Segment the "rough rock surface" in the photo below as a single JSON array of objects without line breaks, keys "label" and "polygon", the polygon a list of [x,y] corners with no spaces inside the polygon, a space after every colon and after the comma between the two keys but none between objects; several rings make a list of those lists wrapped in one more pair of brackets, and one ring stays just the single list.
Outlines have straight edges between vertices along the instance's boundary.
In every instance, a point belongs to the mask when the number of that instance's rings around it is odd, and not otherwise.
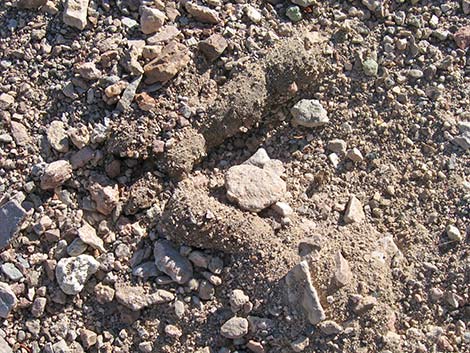
[{"label": "rough rock surface", "polygon": [[12,310],[16,307],[17,303],[17,299],[15,294],[7,283],[0,282],[0,317],[3,318],[7,318],[10,314]]},{"label": "rough rock surface", "polygon": [[63,22],[68,25],[77,29],[82,30],[86,27],[87,23],[87,16],[89,0],[66,0],[63,16]]},{"label": "rough rock surface", "polygon": [[4,249],[10,242],[17,231],[21,223],[26,215],[26,212],[17,200],[10,200],[0,207],[0,249]]},{"label": "rough rock surface", "polygon": [[329,122],[327,111],[326,111],[318,100],[311,100],[303,99],[298,102],[291,108],[291,112],[293,119],[293,123],[299,125],[312,128],[317,127],[323,126]]},{"label": "rough rock surface", "polygon": [[64,293],[70,295],[75,295],[81,292],[86,282],[99,268],[99,262],[89,255],[80,255],[76,257],[63,258],[58,262],[55,273],[59,286]]},{"label": "rough rock surface", "polygon": [[42,189],[47,190],[54,189],[59,186],[60,186],[66,181],[71,178],[72,174],[72,166],[68,161],[64,160],[59,160],[48,164],[45,168],[44,173],[41,177],[41,181],[40,185]]},{"label": "rough rock surface", "polygon": [[193,274],[193,268],[189,260],[179,254],[178,250],[175,250],[171,243],[164,240],[162,240],[155,243],[154,252],[155,261],[157,268],[161,271],[165,273],[169,276],[176,282],[180,284],[184,284],[192,278]]}]

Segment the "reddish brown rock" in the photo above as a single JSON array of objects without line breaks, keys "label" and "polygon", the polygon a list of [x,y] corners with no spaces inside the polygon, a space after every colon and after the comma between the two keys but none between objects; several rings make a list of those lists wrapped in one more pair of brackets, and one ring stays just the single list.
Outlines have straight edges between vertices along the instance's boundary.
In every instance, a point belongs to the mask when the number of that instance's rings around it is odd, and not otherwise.
[{"label": "reddish brown rock", "polygon": [[188,48],[182,44],[175,42],[171,42],[164,47],[160,55],[143,67],[146,79],[145,84],[152,84],[158,82],[165,82],[171,79],[181,70],[188,65],[190,58]]},{"label": "reddish brown rock", "polygon": [[138,94],[134,97],[140,109],[145,111],[149,111],[156,107],[156,103],[155,99],[145,92],[143,92]]},{"label": "reddish brown rock", "polygon": [[223,36],[219,34],[213,34],[207,39],[200,42],[198,46],[200,51],[205,55],[208,60],[212,61],[216,59],[224,52],[227,47],[227,42]]}]

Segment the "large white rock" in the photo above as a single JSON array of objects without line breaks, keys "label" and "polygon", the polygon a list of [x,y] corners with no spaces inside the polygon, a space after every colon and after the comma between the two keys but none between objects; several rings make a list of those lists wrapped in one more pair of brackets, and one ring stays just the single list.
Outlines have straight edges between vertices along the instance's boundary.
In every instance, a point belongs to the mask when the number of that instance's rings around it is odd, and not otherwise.
[{"label": "large white rock", "polygon": [[56,269],[56,276],[59,286],[63,292],[69,295],[75,295],[81,292],[87,280],[98,270],[100,263],[93,257],[89,255],[80,255],[76,257],[62,258],[58,263]]},{"label": "large white rock", "polygon": [[67,0],[65,4],[64,12],[63,17],[63,22],[67,25],[82,30],[86,27],[87,21],[87,12],[89,0]]},{"label": "large white rock", "polygon": [[253,165],[244,164],[236,166],[230,168],[225,177],[225,185],[227,192],[227,196],[229,200],[239,205],[241,209],[254,212],[258,212],[268,207],[281,199],[286,191],[286,184],[274,171],[267,169],[262,169]]}]

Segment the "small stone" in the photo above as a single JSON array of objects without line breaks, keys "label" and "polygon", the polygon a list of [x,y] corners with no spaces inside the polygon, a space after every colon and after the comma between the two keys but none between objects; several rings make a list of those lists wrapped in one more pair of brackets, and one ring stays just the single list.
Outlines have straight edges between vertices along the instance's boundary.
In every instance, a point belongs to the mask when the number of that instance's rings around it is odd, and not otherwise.
[{"label": "small stone", "polygon": [[316,3],[316,1],[314,0],[291,0],[291,2],[302,7],[307,7]]},{"label": "small stone", "polygon": [[460,135],[452,139],[452,143],[453,143],[461,148],[465,151],[469,150],[470,148],[470,132],[465,132]]},{"label": "small stone", "polygon": [[207,281],[206,280],[202,280],[200,283],[198,292],[198,296],[203,300],[210,300],[214,297],[215,291],[215,289],[213,285]]},{"label": "small stone", "polygon": [[25,146],[29,145],[31,140],[28,131],[24,125],[18,122],[12,120],[11,125],[11,133],[15,141],[18,146]]},{"label": "small stone", "polygon": [[254,353],[265,353],[265,350],[262,344],[259,342],[253,340],[249,340],[246,345],[247,349]]},{"label": "small stone", "polygon": [[268,207],[283,197],[286,192],[286,184],[276,173],[250,165],[244,164],[231,167],[227,172],[225,178],[225,185],[227,192],[227,196],[230,201],[238,204],[241,209],[254,212],[258,212]]},{"label": "small stone", "polygon": [[293,22],[297,22],[301,20],[302,20],[302,13],[299,6],[290,6],[286,11],[286,16]]},{"label": "small stone", "polygon": [[17,200],[13,199],[0,206],[0,250],[3,250],[10,242],[13,238],[26,215],[26,212]]},{"label": "small stone", "polygon": [[46,4],[48,0],[18,0],[17,5],[18,8],[27,9],[37,9]]},{"label": "small stone", "polygon": [[370,310],[377,304],[377,300],[375,297],[371,296],[362,297],[361,295],[356,295],[352,297],[352,301],[353,303],[352,308],[353,312],[357,314],[357,315],[361,315]]},{"label": "small stone", "polygon": [[111,302],[114,298],[115,294],[115,290],[111,287],[108,286],[101,283],[98,283],[94,288],[96,299],[100,304],[103,304]]},{"label": "small stone", "polygon": [[313,326],[324,320],[326,317],[324,310],[321,304],[316,290],[312,282],[309,266],[307,261],[303,260],[287,273],[285,280],[287,285],[289,302],[296,307],[301,307],[305,312],[309,321]]},{"label": "small stone", "polygon": [[144,341],[146,342],[143,342],[139,343],[139,351],[143,353],[151,353],[153,349],[153,345],[152,342]]},{"label": "small stone", "polygon": [[446,232],[449,239],[455,241],[459,242],[463,240],[463,238],[459,230],[456,226],[452,225],[448,225],[446,228]]},{"label": "small stone", "polygon": [[182,44],[173,41],[164,47],[159,55],[154,59],[144,66],[145,80],[146,84],[152,84],[158,82],[165,82],[171,79],[180,71],[188,65],[190,58],[188,48]]},{"label": "small stone", "polygon": [[13,351],[10,346],[4,339],[4,338],[0,336],[0,352],[5,353],[13,353]]},{"label": "small stone", "polygon": [[337,154],[333,152],[334,153],[329,154],[328,157],[329,161],[330,161],[334,168],[337,168],[340,162],[340,158]]},{"label": "small stone", "polygon": [[59,286],[65,294],[72,295],[78,294],[83,288],[86,282],[99,268],[99,262],[89,255],[80,255],[76,257],[63,258],[58,262],[55,273]]},{"label": "small stone", "polygon": [[454,35],[454,39],[458,47],[463,50],[469,47],[470,45],[470,26],[464,26],[459,29]]},{"label": "small stone", "polygon": [[344,222],[347,224],[353,223],[357,223],[361,222],[365,220],[365,214],[362,205],[358,199],[353,195],[354,196],[351,196],[344,215]]},{"label": "small stone", "polygon": [[0,93],[0,110],[7,110],[14,104],[15,100],[16,99],[12,96],[6,93],[2,93],[1,95]]},{"label": "small stone", "polygon": [[150,111],[155,108],[157,104],[156,100],[147,93],[145,92],[141,92],[143,93],[136,94],[135,99],[140,109],[144,111]]},{"label": "small stone", "polygon": [[13,309],[16,307],[17,303],[17,299],[14,293],[8,284],[1,282],[0,283],[0,317],[3,318],[7,318]]},{"label": "small stone", "polygon": [[90,330],[86,329],[81,329],[80,332],[80,339],[84,348],[87,349],[91,348],[93,346],[97,343],[97,334],[94,332]]},{"label": "small stone", "polygon": [[89,132],[86,126],[80,126],[82,127],[77,127],[69,129],[68,134],[70,139],[75,146],[80,149],[84,148],[89,143],[90,137]]},{"label": "small stone", "polygon": [[310,342],[308,337],[304,337],[302,336],[295,340],[296,341],[291,342],[291,346],[294,352],[302,352],[309,346]]},{"label": "small stone", "polygon": [[174,325],[166,325],[165,328],[165,334],[170,337],[176,339],[180,338],[182,336],[182,332],[181,329]]},{"label": "small stone", "polygon": [[464,14],[466,15],[470,14],[470,0],[462,0],[462,9]]},{"label": "small stone", "polygon": [[294,105],[291,109],[291,113],[293,117],[292,122],[297,125],[308,127],[319,127],[324,125],[329,122],[327,111],[326,111],[318,100],[314,100],[302,99]]},{"label": "small stone", "polygon": [[24,277],[21,271],[12,263],[5,263],[1,265],[1,269],[4,274],[12,281],[14,282],[18,282],[20,280]]},{"label": "small stone", "polygon": [[341,251],[337,251],[334,257],[335,264],[334,279],[335,284],[339,287],[342,287],[348,284],[352,279],[352,273],[350,269],[349,263],[344,258],[342,255]]},{"label": "small stone", "polygon": [[348,158],[354,162],[360,162],[363,160],[363,156],[359,149],[355,148],[353,148],[347,152],[347,158]]},{"label": "small stone", "polygon": [[242,164],[248,164],[253,165],[260,168],[265,168],[263,167],[271,161],[271,160],[266,151],[264,148],[259,148],[256,152],[256,153],[251,156],[248,160],[247,160]]},{"label": "small stone", "polygon": [[214,34],[204,40],[199,42],[198,47],[200,51],[204,54],[209,61],[213,61],[217,59],[225,50],[227,48],[228,44],[226,40],[222,35],[218,34]]},{"label": "small stone", "polygon": [[157,9],[146,6],[140,6],[141,17],[140,22],[141,27],[141,31],[145,34],[149,34],[157,32],[163,25],[165,21],[166,16],[163,12]]},{"label": "small stone", "polygon": [[84,222],[84,225],[80,228],[78,230],[78,235],[81,240],[86,244],[91,246],[93,248],[98,250],[102,253],[105,253],[104,244],[103,240],[97,236],[95,228],[86,222]]},{"label": "small stone", "polygon": [[104,91],[106,97],[111,98],[115,97],[120,95],[127,86],[128,82],[121,80],[119,81],[114,83],[106,87]]},{"label": "small stone", "polygon": [[149,301],[147,295],[142,287],[136,287],[125,285],[116,286],[115,296],[117,301],[124,306],[134,311],[141,310],[149,305]]},{"label": "small stone", "polygon": [[[152,58],[156,57],[160,53],[162,49],[161,45],[154,45],[156,44],[160,44],[163,42],[167,42],[174,39],[179,36],[181,32],[176,26],[172,25],[167,25],[162,28],[159,32],[152,36],[147,38],[146,42],[151,46],[145,46],[142,55],[145,57]],[[150,57],[149,56],[150,53]]]},{"label": "small stone", "polygon": [[191,2],[186,2],[185,7],[189,14],[190,14],[198,21],[211,24],[218,24],[220,21],[220,19],[217,12],[216,11],[204,6],[197,5]]},{"label": "small stone", "polygon": [[238,339],[244,337],[248,332],[248,320],[245,318],[237,317],[233,317],[224,323],[221,328],[221,335],[227,338],[232,339]]},{"label": "small stone", "polygon": [[193,251],[189,254],[188,258],[196,267],[207,268],[210,260],[210,257],[201,252],[196,250],[197,251]]},{"label": "small stone", "polygon": [[134,98],[138,87],[142,79],[142,76],[140,75],[127,85],[120,99],[117,104],[117,109],[123,112],[129,109]]},{"label": "small stone", "polygon": [[365,74],[365,75],[370,76],[377,76],[378,72],[378,64],[375,60],[371,59],[367,59],[362,63],[362,67]]},{"label": "small stone", "polygon": [[95,63],[91,62],[87,62],[79,64],[75,65],[75,70],[79,75],[82,78],[89,81],[93,81],[98,80],[101,76],[101,72],[96,67]]},{"label": "small stone", "polygon": [[62,185],[66,181],[71,178],[72,174],[72,166],[68,161],[64,160],[59,160],[46,165],[44,173],[42,176],[40,185],[43,190],[47,190],[54,189]]},{"label": "small stone", "polygon": [[193,275],[193,268],[190,262],[177,251],[174,249],[171,243],[165,240],[160,240],[155,243],[154,251],[155,263],[158,269],[168,275],[176,282],[180,284],[183,284],[189,281]]},{"label": "small stone", "polygon": [[183,301],[177,300],[176,302],[175,300],[174,307],[176,316],[181,319],[184,315],[185,311],[185,305]]},{"label": "small stone", "polygon": [[67,247],[67,254],[70,256],[77,256],[82,254],[87,250],[88,246],[79,238],[75,238]]},{"label": "small stone", "polygon": [[50,145],[57,151],[63,153],[67,152],[69,149],[69,144],[68,137],[66,132],[64,123],[56,120],[51,123],[47,131],[47,138]]},{"label": "small stone", "polygon": [[152,261],[148,261],[138,265],[133,269],[133,275],[137,277],[140,277],[146,279],[151,277],[155,277],[159,275],[159,272],[155,264],[156,263]]},{"label": "small stone", "polygon": [[343,330],[342,326],[332,320],[325,320],[318,325],[319,329],[326,335],[336,335],[342,332]]},{"label": "small stone", "polygon": [[47,299],[43,297],[39,297],[34,300],[31,310],[31,314],[35,317],[39,317],[43,315],[47,303]]},{"label": "small stone", "polygon": [[346,153],[347,145],[346,141],[345,141],[341,139],[334,139],[330,141],[329,141],[327,145],[327,149],[338,154],[344,155]]},{"label": "small stone", "polygon": [[232,311],[236,313],[242,309],[243,309],[244,305],[249,302],[249,298],[243,291],[239,289],[234,289],[230,294],[229,300]]},{"label": "small stone", "polygon": [[88,190],[92,199],[96,204],[96,210],[102,214],[107,215],[111,214],[114,209],[119,201],[119,190],[117,185],[108,185],[102,186],[99,182],[95,182],[89,186]]},{"label": "small stone", "polygon": [[92,147],[86,146],[72,155],[70,158],[70,162],[72,166],[72,169],[76,170],[77,169],[82,168],[95,158],[95,151],[91,148]]},{"label": "small stone", "polygon": [[409,69],[408,75],[413,78],[417,79],[423,77],[424,75],[423,71],[416,69],[411,69],[410,71]]},{"label": "small stone", "polygon": [[270,207],[274,210],[274,211],[282,217],[287,217],[292,215],[293,214],[293,210],[287,203],[278,201]]},{"label": "small stone", "polygon": [[89,0],[67,0],[65,4],[64,12],[63,17],[63,21],[66,25],[82,30],[86,27],[87,23],[87,15]]},{"label": "small stone", "polygon": [[261,13],[255,8],[249,5],[245,8],[245,11],[247,16],[252,22],[257,23],[261,22],[261,21],[263,17]]}]

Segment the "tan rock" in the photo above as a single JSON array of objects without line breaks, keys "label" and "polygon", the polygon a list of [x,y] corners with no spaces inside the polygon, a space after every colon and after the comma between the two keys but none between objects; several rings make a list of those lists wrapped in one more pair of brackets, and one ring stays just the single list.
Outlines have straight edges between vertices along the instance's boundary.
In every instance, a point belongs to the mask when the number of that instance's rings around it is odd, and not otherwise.
[{"label": "tan rock", "polygon": [[30,142],[30,137],[28,131],[24,125],[18,122],[12,120],[11,125],[11,132],[15,141],[18,146],[27,146]]},{"label": "tan rock", "polygon": [[198,46],[200,51],[205,55],[208,60],[212,61],[216,59],[224,52],[228,45],[226,39],[222,35],[218,34],[213,34],[208,38],[200,42]]},{"label": "tan rock", "polygon": [[90,193],[92,200],[95,201],[97,211],[105,215],[109,215],[113,210],[117,204],[119,200],[119,191],[117,185],[109,185],[103,186],[96,182],[91,185],[88,189]]},{"label": "tan rock", "polygon": [[88,8],[89,0],[67,0],[65,4],[63,18],[63,22],[67,25],[82,30],[86,27],[87,21],[87,12]]},{"label": "tan rock", "polygon": [[190,60],[189,51],[185,45],[175,42],[171,42],[164,47],[160,55],[143,67],[146,78],[146,84],[151,84],[157,82],[165,82],[171,79],[180,71],[187,66]]},{"label": "tan rock", "polygon": [[344,221],[346,224],[353,223],[357,223],[361,222],[365,220],[365,214],[362,205],[358,199],[353,195],[354,196],[351,196],[344,215]]},{"label": "tan rock", "polygon": [[140,22],[141,26],[141,31],[145,34],[149,34],[157,32],[163,25],[165,21],[165,14],[161,11],[157,9],[146,6],[140,6],[141,16]]},{"label": "tan rock", "polygon": [[220,21],[217,11],[211,9],[207,7],[194,4],[195,3],[188,2],[185,7],[189,14],[190,14],[198,21],[206,23],[215,24],[219,23]]},{"label": "tan rock", "polygon": [[89,245],[95,249],[96,249],[103,253],[105,252],[103,240],[97,236],[95,229],[89,224],[85,221],[84,224],[81,228],[78,229],[78,235],[81,240],[86,244]]},{"label": "tan rock", "polygon": [[64,160],[58,160],[47,165],[45,169],[44,173],[41,178],[41,183],[40,185],[43,190],[55,189],[57,187],[61,185],[66,181],[71,178],[72,174],[72,166],[68,161]]},{"label": "tan rock", "polygon": [[457,45],[460,49],[465,49],[469,47],[470,45],[470,26],[464,26],[459,29],[454,35],[454,39]]}]

